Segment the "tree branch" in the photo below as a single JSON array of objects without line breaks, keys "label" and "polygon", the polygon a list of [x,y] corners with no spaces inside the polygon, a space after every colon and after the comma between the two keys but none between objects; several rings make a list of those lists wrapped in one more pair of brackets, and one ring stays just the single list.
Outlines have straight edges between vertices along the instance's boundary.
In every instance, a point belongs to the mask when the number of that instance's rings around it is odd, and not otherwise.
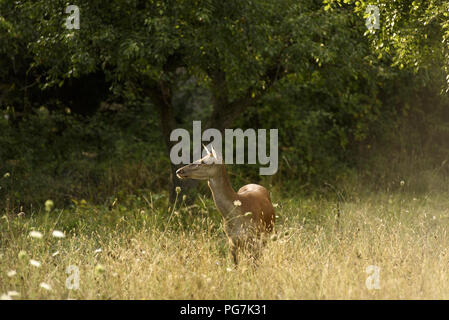
[{"label": "tree branch", "polygon": [[273,65],[267,69],[265,73],[259,79],[265,81],[265,87],[262,91],[254,86],[249,87],[241,98],[229,103],[228,100],[228,93],[226,84],[225,73],[224,71],[215,71],[211,76],[214,89],[214,108],[206,127],[209,128],[215,128],[223,132],[225,128],[230,127],[237,117],[251,106],[255,105],[260,99],[276,82],[287,74],[280,62],[280,56]]}]

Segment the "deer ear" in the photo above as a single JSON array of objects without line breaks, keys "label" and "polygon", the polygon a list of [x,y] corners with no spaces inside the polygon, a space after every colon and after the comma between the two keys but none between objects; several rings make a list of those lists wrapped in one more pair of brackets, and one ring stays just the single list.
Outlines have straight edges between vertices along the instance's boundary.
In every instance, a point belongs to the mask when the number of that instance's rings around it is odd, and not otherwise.
[{"label": "deer ear", "polygon": [[207,153],[207,155],[208,155],[212,154],[210,152],[204,144],[203,145],[203,146]]},{"label": "deer ear", "polygon": [[212,154],[215,159],[218,159],[218,157],[215,150],[214,149],[212,145],[211,146],[211,150]]}]

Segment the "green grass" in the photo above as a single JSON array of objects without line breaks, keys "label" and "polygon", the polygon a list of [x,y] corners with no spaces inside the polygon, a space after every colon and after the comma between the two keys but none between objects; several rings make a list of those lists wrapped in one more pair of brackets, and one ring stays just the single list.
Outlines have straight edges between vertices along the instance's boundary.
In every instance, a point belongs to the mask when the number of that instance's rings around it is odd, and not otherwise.
[{"label": "green grass", "polygon": [[[169,207],[165,198],[152,195],[136,197],[109,207],[79,204],[63,210],[56,208],[49,212],[5,212],[0,220],[0,295],[14,290],[20,294],[13,299],[291,299],[420,299],[449,298],[449,198],[447,194],[436,194],[419,197],[398,193],[393,195],[381,194],[349,199],[344,202],[315,198],[278,200],[277,241],[270,241],[264,250],[259,267],[255,268],[245,261],[236,269],[232,266],[219,214],[209,199],[199,198],[192,207],[179,200],[175,208]],[[367,289],[366,282],[369,275],[366,270],[371,264],[380,268],[380,289]],[[70,264],[79,268],[79,290],[68,290],[65,282],[73,273],[65,273]],[[53,238],[52,230],[64,231],[66,238]],[[28,236],[33,229],[44,236],[40,239]],[[39,261],[42,266],[36,267],[29,263],[30,258]],[[50,285],[51,291],[40,287],[41,282]],[[8,271],[16,271],[14,276],[8,276]]]}]

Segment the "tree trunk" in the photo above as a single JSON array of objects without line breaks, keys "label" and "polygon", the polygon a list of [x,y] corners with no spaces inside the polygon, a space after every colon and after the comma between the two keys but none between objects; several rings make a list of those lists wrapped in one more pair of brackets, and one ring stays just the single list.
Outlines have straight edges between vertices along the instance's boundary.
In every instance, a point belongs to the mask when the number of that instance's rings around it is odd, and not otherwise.
[{"label": "tree trunk", "polygon": [[[213,105],[213,110],[211,115],[203,129],[212,128],[218,129],[222,133],[233,124],[234,120],[259,99],[264,92],[250,87],[243,96],[231,102],[229,100],[229,94],[227,89],[226,74],[220,70],[216,70],[210,73],[212,81]],[[172,94],[170,85],[162,81],[149,87],[150,96],[158,111],[163,136],[167,149],[167,153],[170,154],[171,149],[175,143],[170,140],[170,134],[178,125],[174,116],[172,104]],[[181,180],[176,177],[176,170],[183,165],[175,165],[171,164],[171,172],[170,201],[173,202],[176,198],[176,187],[180,187],[181,191],[178,197],[184,195],[193,195],[193,191],[197,188],[199,182],[196,180]],[[262,76],[268,88],[277,80],[280,69],[276,63],[272,68],[267,69],[266,74]],[[193,197],[188,197],[189,201],[193,201]]]},{"label": "tree trunk", "polygon": [[[157,109],[159,117],[162,134],[167,150],[168,157],[169,156],[171,149],[176,142],[170,141],[171,132],[177,128],[178,126],[173,112],[171,92],[170,88],[163,83],[159,83],[148,89],[150,96]],[[172,204],[175,200],[176,196],[181,197],[184,195],[188,196],[186,200],[188,202],[193,202],[193,190],[195,190],[199,182],[195,180],[180,180],[176,175],[176,170],[184,165],[175,165],[170,162],[171,167],[170,174],[169,199]],[[177,196],[176,187],[181,187],[181,191]]]}]

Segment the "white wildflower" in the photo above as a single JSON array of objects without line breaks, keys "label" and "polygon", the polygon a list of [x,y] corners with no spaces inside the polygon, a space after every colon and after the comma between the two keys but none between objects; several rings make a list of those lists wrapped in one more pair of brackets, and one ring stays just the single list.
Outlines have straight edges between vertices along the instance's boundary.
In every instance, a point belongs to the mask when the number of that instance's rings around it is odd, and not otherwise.
[{"label": "white wildflower", "polygon": [[30,258],[29,263],[34,266],[39,268],[41,265],[42,264],[38,261],[33,259],[31,259]]},{"label": "white wildflower", "polygon": [[41,284],[40,282],[40,287],[44,289],[49,291],[52,290],[51,286],[49,284],[42,282]]},{"label": "white wildflower", "polygon": [[18,296],[20,296],[20,294],[16,291],[8,291],[7,295],[11,297]]},{"label": "white wildflower", "polygon": [[18,273],[14,270],[11,270],[7,272],[7,276],[10,277],[12,277],[16,275]]},{"label": "white wildflower", "polygon": [[34,238],[41,239],[43,236],[41,232],[37,231],[31,231],[29,234],[29,236]]},{"label": "white wildflower", "polygon": [[97,249],[93,252],[96,253],[101,253],[102,251],[102,249],[100,248],[98,249]]},{"label": "white wildflower", "polygon": [[52,232],[52,236],[56,238],[64,238],[65,236],[66,235],[62,232],[57,230],[55,230]]},{"label": "white wildflower", "polygon": [[242,201],[236,200],[233,202],[234,206],[241,206],[242,203],[240,202]]}]

